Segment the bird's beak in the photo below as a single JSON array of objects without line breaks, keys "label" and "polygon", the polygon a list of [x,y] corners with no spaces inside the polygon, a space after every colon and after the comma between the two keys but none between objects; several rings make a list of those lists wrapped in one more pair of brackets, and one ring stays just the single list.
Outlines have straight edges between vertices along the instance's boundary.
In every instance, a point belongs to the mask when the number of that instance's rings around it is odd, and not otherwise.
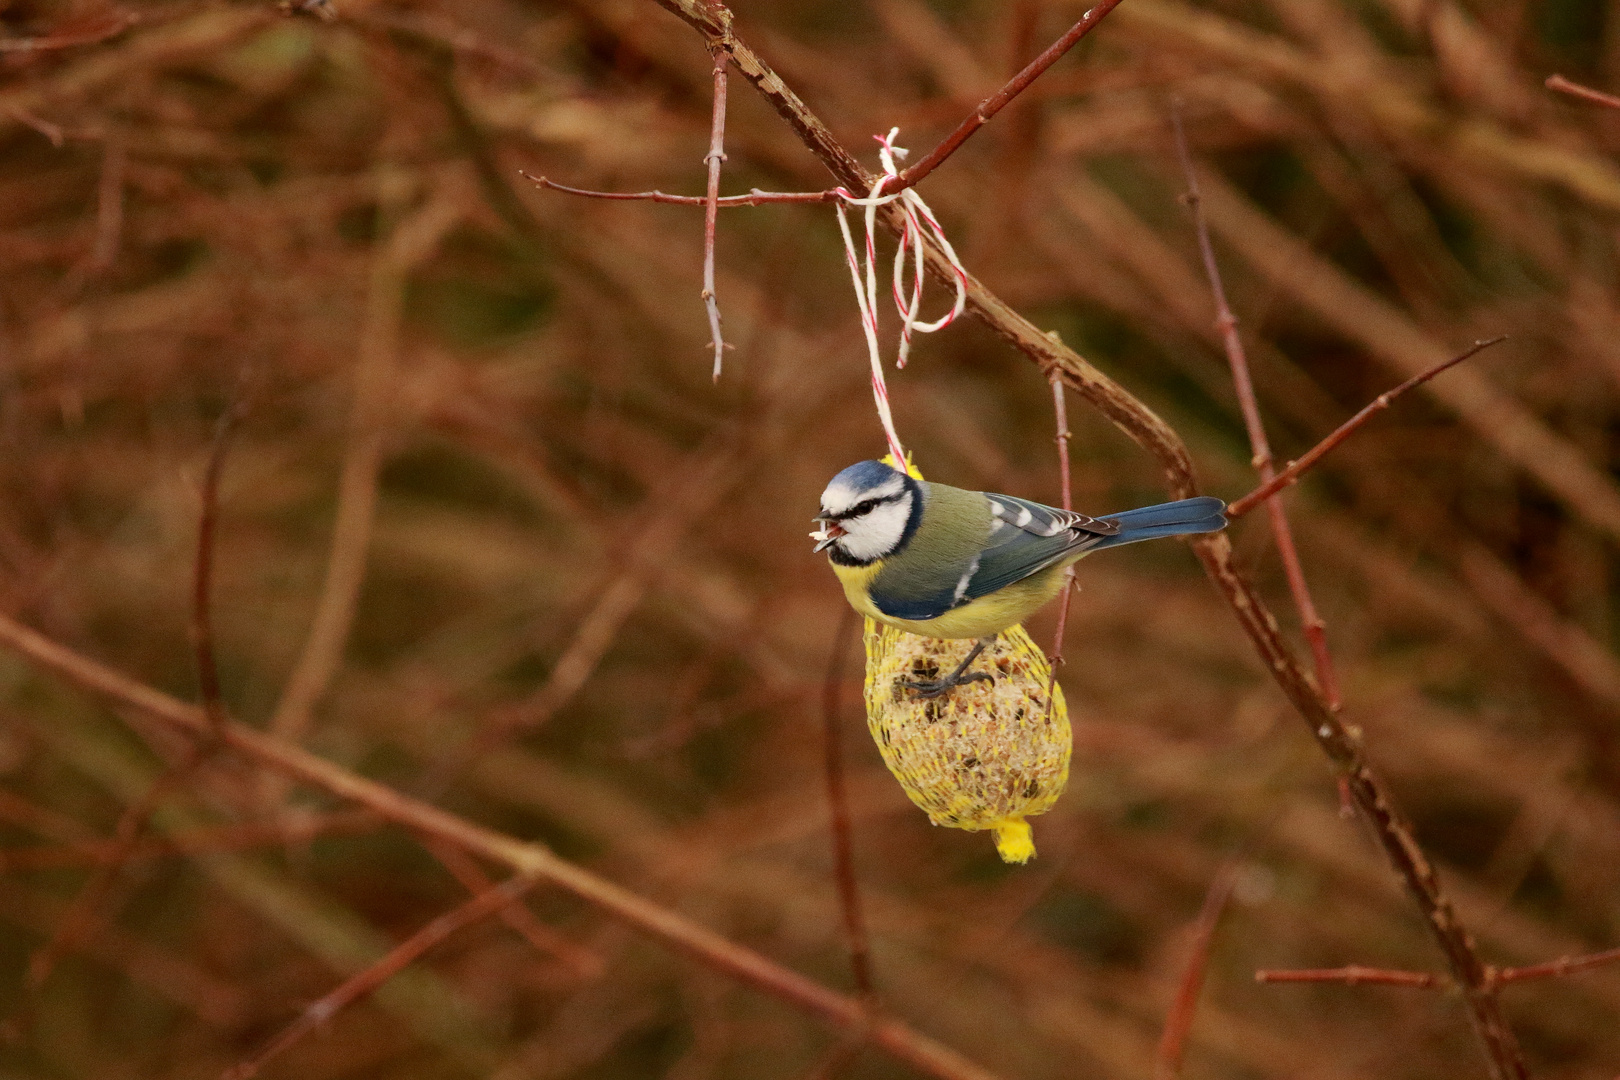
[{"label": "bird's beak", "polygon": [[810,538],[818,541],[813,551],[818,553],[832,545],[836,539],[846,534],[846,531],[838,522],[819,517],[813,520],[813,524],[821,525],[823,527],[809,534]]}]

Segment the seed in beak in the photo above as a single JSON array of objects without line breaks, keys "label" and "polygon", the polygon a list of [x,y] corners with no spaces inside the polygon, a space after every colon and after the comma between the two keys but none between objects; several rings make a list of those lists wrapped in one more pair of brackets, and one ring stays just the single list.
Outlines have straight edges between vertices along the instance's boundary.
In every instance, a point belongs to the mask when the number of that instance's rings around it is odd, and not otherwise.
[{"label": "seed in beak", "polygon": [[824,550],[828,547],[839,537],[846,535],[847,531],[839,523],[820,518],[816,518],[814,523],[821,524],[822,528],[808,535],[817,542],[814,551],[819,552]]}]

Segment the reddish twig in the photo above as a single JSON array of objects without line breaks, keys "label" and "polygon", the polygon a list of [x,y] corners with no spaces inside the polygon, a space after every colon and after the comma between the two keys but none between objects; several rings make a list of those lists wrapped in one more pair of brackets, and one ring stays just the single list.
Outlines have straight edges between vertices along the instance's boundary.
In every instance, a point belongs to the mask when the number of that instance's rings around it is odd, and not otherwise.
[{"label": "reddish twig", "polygon": [[0,820],[29,830],[41,836],[64,843],[95,842],[95,832],[75,819],[51,808],[38,805],[10,791],[0,789]]},{"label": "reddish twig", "polygon": [[0,53],[26,53],[50,51],[103,42],[122,33],[140,21],[140,16],[133,12],[119,12],[107,15],[98,20],[99,24],[82,30],[54,33],[38,37],[0,40]]},{"label": "reddish twig", "polygon": [[[371,832],[383,823],[376,815],[363,811],[350,811],[313,817],[306,821],[235,824],[189,830],[164,837],[143,839],[122,855],[124,862],[240,851],[272,845],[295,845],[323,836]],[[63,845],[0,849],[0,871],[32,871],[103,865],[119,862],[122,847],[117,840],[94,839]]]},{"label": "reddish twig", "polygon": [[189,630],[195,658],[201,705],[213,728],[222,728],[226,718],[221,693],[214,647],[211,608],[218,492],[225,461],[241,408],[240,398],[219,419],[203,481],[193,582],[193,603]]},{"label": "reddish twig", "polygon": [[[249,1014],[250,994],[228,979],[214,975],[203,966],[138,937],[111,927],[77,946],[78,955],[113,969],[137,984],[142,984],[194,1013],[208,1025],[237,1031]],[[32,933],[48,937],[60,923],[65,905],[46,892],[37,892],[12,881],[0,880],[0,918]],[[7,1037],[16,1029],[8,1025]]]},{"label": "reddish twig", "polygon": [[18,121],[38,132],[48,139],[56,149],[64,145],[67,134],[61,126],[47,121],[20,105],[14,104],[5,107],[6,113]]},{"label": "reddish twig", "polygon": [[207,756],[219,745],[218,737],[226,722],[214,661],[209,613],[218,483],[234,425],[238,405],[231,406],[217,424],[202,490],[194,574],[191,632],[198,667],[202,712],[207,721],[207,737],[190,742],[180,760],[167,769],[121,816],[114,830],[113,849],[107,860],[73,900],[53,936],[30,957],[25,984],[35,992],[45,984],[62,956],[76,948],[95,928],[100,911],[134,851],[150,819],[162,802],[186,781]]},{"label": "reddish twig", "polygon": [[[241,724],[228,721],[221,736],[226,746],[286,775],[372,809],[385,818],[418,832],[430,834],[522,874],[535,874],[699,962],[780,999],[845,1031],[868,1031],[868,1043],[940,1080],[996,1080],[994,1074],[895,1018],[874,1018],[863,1002],[831,990],[664,907],[556,856],[548,849],[486,828]],[[36,664],[93,693],[106,696],[196,737],[211,730],[201,710],[142,684],[50,640],[0,614],[0,643]]]},{"label": "reddish twig", "polygon": [[1571,81],[1560,74],[1550,75],[1543,83],[1547,89],[1563,93],[1612,108],[1620,109],[1620,98]]},{"label": "reddish twig", "polygon": [[[562,184],[521,170],[519,175],[543,188],[577,196],[614,201],[645,201],[677,205],[708,206],[708,196],[689,196],[668,194],[657,190],[631,193],[590,190]],[[837,189],[811,192],[766,192],[755,188],[747,195],[720,197],[714,201],[719,208],[753,206],[774,203],[832,203],[840,197]]]},{"label": "reddish twig", "polygon": [[[1053,367],[1048,376],[1052,391],[1055,417],[1055,442],[1058,454],[1061,505],[1064,510],[1072,510],[1072,489],[1069,445],[1071,434],[1067,417],[1065,390],[1059,369]],[[1063,648],[1075,574],[1074,566],[1065,569],[1054,637],[1054,645],[1049,661],[1049,676],[1047,688],[1047,708],[1049,712],[1054,706],[1053,684],[1056,680],[1058,667],[1063,664]]]},{"label": "reddish twig", "polygon": [[1179,1075],[1204,979],[1216,929],[1236,883],[1236,867],[1229,865],[1218,872],[1211,884],[1193,926],[1190,952],[1157,1049],[1154,1071],[1155,1080],[1172,1080]]},{"label": "reddish twig", "polygon": [[306,1008],[301,1015],[252,1056],[224,1072],[221,1080],[246,1080],[257,1075],[265,1064],[326,1023],[341,1010],[373,992],[383,983],[454,933],[513,904],[542,880],[538,872],[516,875],[500,885],[483,891],[458,908],[433,920],[372,965],[345,981],[335,989]]},{"label": "reddish twig", "polygon": [[853,860],[852,817],[849,805],[841,742],[841,701],[843,662],[856,621],[854,610],[846,607],[840,616],[834,636],[823,687],[823,720],[824,766],[832,832],[835,876],[854,983],[858,994],[869,1003],[876,998],[867,933]]},{"label": "reddish twig", "polygon": [[1381,394],[1300,458],[1289,463],[1286,468],[1252,491],[1229,504],[1226,514],[1230,520],[1242,517],[1260,503],[1299,481],[1304,474],[1378,412],[1388,408],[1393,400],[1489,347],[1508,339],[1505,334],[1491,339],[1477,341],[1467,350]]},{"label": "reddish twig", "polygon": [[127,163],[127,156],[123,137],[115,131],[102,136],[102,166],[98,180],[95,225],[90,247],[84,256],[73,265],[63,279],[60,288],[65,295],[75,295],[91,280],[109,269],[116,260],[124,226],[124,180]]},{"label": "reddish twig", "polygon": [[[1217,308],[1216,326],[1222,338],[1253,455],[1252,462],[1263,483],[1270,483],[1275,477],[1274,462],[1248,368],[1246,353],[1237,330],[1238,320],[1229,305],[1202,208],[1201,196],[1182,124],[1179,105],[1172,106],[1172,117],[1176,149],[1188,188],[1185,199],[1193,215],[1200,252]],[[1335,671],[1327,646],[1325,623],[1315,606],[1306,581],[1282,502],[1274,497],[1266,503],[1273,535],[1295,605],[1300,615],[1303,632],[1312,651],[1316,676],[1331,710],[1337,711],[1341,704]]]},{"label": "reddish twig", "polygon": [[703,283],[702,295],[708,318],[714,355],[713,379],[718,383],[721,373],[725,346],[715,286],[715,249],[721,167],[726,158],[724,147],[727,101],[727,69],[729,57],[722,45],[710,45],[713,62],[713,97],[710,146],[705,161],[707,168],[707,185],[705,201]]},{"label": "reddish twig", "polygon": [[[1263,970],[1255,972],[1256,981],[1266,983],[1297,982],[1341,982],[1347,985],[1378,984],[1427,989],[1447,987],[1454,984],[1447,977],[1431,973],[1352,966],[1342,968]],[[1596,953],[1564,957],[1536,965],[1504,968],[1486,967],[1484,981],[1490,989],[1512,983],[1560,977],[1620,962],[1620,947]]]},{"label": "reddish twig", "polygon": [[1352,986],[1360,984],[1390,985],[1426,989],[1450,983],[1445,977],[1429,973],[1350,966],[1336,969],[1308,969],[1260,970],[1255,972],[1255,981],[1263,983],[1337,982]]},{"label": "reddish twig", "polygon": [[201,758],[199,743],[192,743],[182,760],[159,777],[136,802],[126,808],[115,827],[108,856],[97,872],[73,899],[58,922],[55,932],[29,959],[25,982],[27,989],[37,992],[47,981],[62,957],[80,948],[107,917],[101,910],[131,857],[152,814],[184,781]]},{"label": "reddish twig", "polygon": [[1493,974],[1493,981],[1499,984],[1562,976],[1620,962],[1620,947],[1596,953],[1572,957],[1564,957],[1545,963],[1523,967],[1496,969]]},{"label": "reddish twig", "polygon": [[898,180],[885,185],[884,193],[891,194],[917,184],[959,149],[961,145],[1029,86],[1087,35],[1119,4],[1122,0],[1097,0],[1081,19],[994,94],[985,100],[927,155],[900,173]]},{"label": "reddish twig", "polygon": [[[574,942],[545,924],[525,904],[513,903],[500,909],[498,914],[502,921],[540,952],[554,957],[580,979],[599,978],[605,969],[605,962],[597,953]],[[494,881],[472,857],[460,848],[424,833],[420,838],[431,853],[465,887],[476,896],[494,887]]]}]

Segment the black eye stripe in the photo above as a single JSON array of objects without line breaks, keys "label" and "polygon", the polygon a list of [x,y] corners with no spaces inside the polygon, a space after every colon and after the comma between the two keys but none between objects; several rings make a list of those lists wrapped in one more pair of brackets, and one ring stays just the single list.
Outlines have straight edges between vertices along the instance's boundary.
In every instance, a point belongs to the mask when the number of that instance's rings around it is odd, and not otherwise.
[{"label": "black eye stripe", "polygon": [[874,499],[868,499],[856,504],[844,512],[834,515],[823,515],[829,520],[842,521],[861,516],[867,514],[880,505],[897,502],[906,494],[902,491],[893,495]]}]

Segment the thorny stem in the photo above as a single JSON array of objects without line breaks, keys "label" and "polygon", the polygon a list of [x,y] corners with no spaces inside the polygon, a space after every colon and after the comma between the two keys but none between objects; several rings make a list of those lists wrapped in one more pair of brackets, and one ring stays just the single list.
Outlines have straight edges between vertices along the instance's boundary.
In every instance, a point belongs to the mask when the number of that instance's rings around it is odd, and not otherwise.
[{"label": "thorny stem", "polygon": [[[1364,983],[1395,985],[1426,989],[1453,985],[1447,977],[1431,973],[1349,966],[1343,968],[1260,970],[1255,973],[1255,981],[1265,983],[1296,982],[1340,982],[1349,985]],[[1497,968],[1489,965],[1485,970],[1485,983],[1493,988],[1512,983],[1561,977],[1620,962],[1620,947],[1596,953],[1564,957],[1540,964],[1521,967]]]},{"label": "thorny stem", "polygon": [[[1188,188],[1185,199],[1192,213],[1200,251],[1217,309],[1216,326],[1221,335],[1253,456],[1252,462],[1263,483],[1270,483],[1275,477],[1275,467],[1248,367],[1246,353],[1237,330],[1238,321],[1229,304],[1211,242],[1196,175],[1187,146],[1178,103],[1171,108],[1176,149]],[[1325,623],[1317,610],[1307,584],[1282,501],[1273,497],[1266,503],[1270,525],[1293,599],[1300,615],[1302,630],[1312,651],[1316,676],[1331,710],[1337,711],[1341,703],[1335,671],[1327,646]]]},{"label": "thorny stem", "polygon": [[1571,81],[1560,74],[1555,74],[1548,77],[1544,83],[1545,87],[1556,92],[1560,92],[1612,108],[1620,109],[1620,98]]},{"label": "thorny stem", "polygon": [[1229,519],[1241,517],[1260,503],[1299,481],[1304,474],[1378,412],[1388,408],[1393,400],[1489,347],[1507,340],[1506,334],[1489,339],[1477,341],[1467,350],[1381,394],[1309,451],[1256,489],[1229,504],[1226,512]]},{"label": "thorny stem", "polygon": [[862,999],[875,1003],[875,991],[867,933],[853,860],[853,832],[841,743],[841,696],[844,661],[856,623],[855,612],[846,606],[836,627],[823,688],[823,718],[824,766],[833,842],[835,876],[855,987]]},{"label": "thorny stem", "polygon": [[714,61],[713,76],[713,98],[710,145],[705,160],[707,167],[707,184],[705,206],[703,282],[702,296],[706,307],[714,353],[713,380],[718,382],[721,374],[725,344],[723,338],[715,285],[715,256],[716,230],[721,167],[726,158],[724,147],[727,101],[727,76],[728,54],[723,45],[714,44],[709,47]]},{"label": "thorny stem", "polygon": [[1188,960],[1179,983],[1177,993],[1167,1017],[1155,1059],[1154,1080],[1174,1080],[1179,1075],[1205,975],[1216,928],[1229,900],[1237,879],[1235,866],[1228,865],[1218,872],[1210,886],[1193,927]]},{"label": "thorny stem", "polygon": [[373,992],[383,983],[454,933],[512,905],[543,880],[537,872],[530,872],[517,875],[476,895],[461,906],[429,923],[377,961],[307,1007],[298,1017],[251,1057],[224,1071],[221,1080],[250,1080],[271,1060],[329,1021],[341,1010]]},{"label": "thorny stem", "polygon": [[1620,962],[1620,947],[1596,953],[1573,957],[1564,957],[1541,964],[1515,968],[1494,969],[1493,981],[1499,984],[1551,977],[1558,977],[1614,963]]},{"label": "thorny stem", "polygon": [[1357,966],[1349,966],[1344,968],[1326,969],[1260,970],[1255,972],[1255,982],[1266,983],[1338,982],[1351,986],[1362,984],[1390,985],[1424,989],[1441,985],[1446,982],[1445,977],[1430,973],[1380,969]]},{"label": "thorny stem", "polygon": [[[668,194],[657,190],[631,193],[591,190],[569,186],[520,170],[519,175],[543,188],[577,196],[614,201],[648,201],[659,203],[682,205],[708,206],[708,196],[688,196]],[[755,188],[748,195],[721,197],[715,201],[720,208],[749,207],[773,203],[833,203],[840,197],[837,189],[809,192],[766,192]]]}]

